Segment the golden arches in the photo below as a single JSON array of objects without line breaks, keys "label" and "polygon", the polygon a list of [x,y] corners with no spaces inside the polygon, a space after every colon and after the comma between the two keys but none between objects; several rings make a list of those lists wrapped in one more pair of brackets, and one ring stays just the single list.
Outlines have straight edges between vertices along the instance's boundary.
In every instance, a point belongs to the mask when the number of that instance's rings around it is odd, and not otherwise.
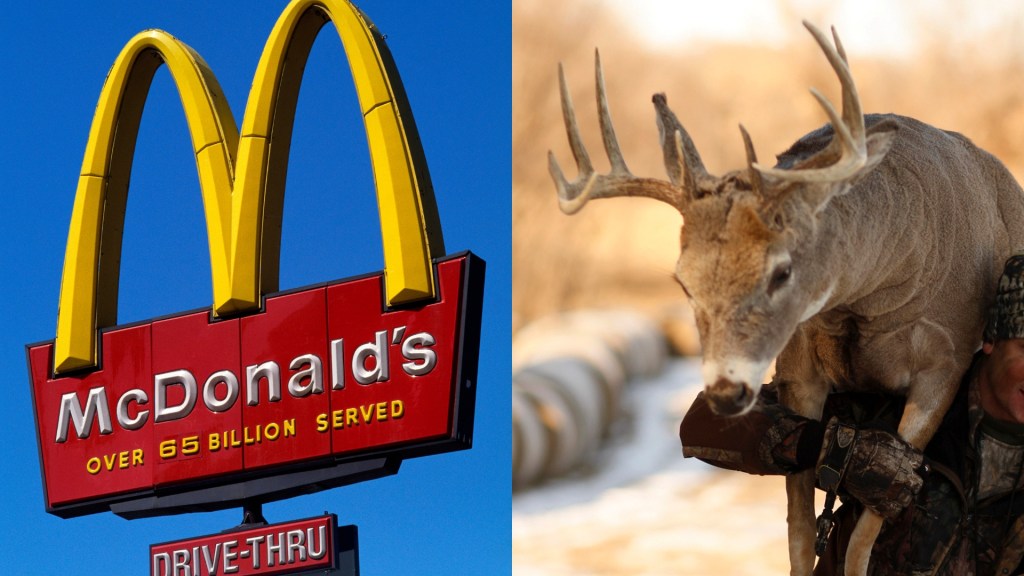
[{"label": "golden arches", "polygon": [[97,328],[115,324],[122,230],[128,183],[141,113],[152,78],[160,64],[166,64],[178,88],[193,143],[207,224],[213,285],[214,312],[220,316],[258,309],[261,294],[277,289],[284,182],[298,90],[306,60],[317,33],[329,19],[335,22],[349,62],[363,114],[376,185],[384,251],[386,296],[389,304],[402,304],[435,296],[431,257],[445,253],[440,224],[423,153],[396,68],[379,33],[369,20],[346,0],[295,0],[286,7],[269,37],[259,63],[245,113],[241,137],[215,77],[198,53],[165,32],[151,29],[132,38],[118,56],[102,90],[87,145],[70,225],[61,290],[53,370],[60,373],[97,365]]},{"label": "golden arches", "polygon": [[376,184],[379,214],[384,245],[385,279],[388,302],[394,304],[419,300],[435,294],[429,254],[444,254],[443,238],[427,167],[398,71],[379,32],[360,11],[344,0],[295,0],[285,9],[270,35],[257,66],[242,125],[236,191],[244,190],[232,222],[234,240],[248,245],[232,244],[233,273],[245,278],[258,268],[263,292],[276,290],[285,174],[298,91],[306,61],[316,35],[328,20],[334,21],[347,56],[364,120]]}]

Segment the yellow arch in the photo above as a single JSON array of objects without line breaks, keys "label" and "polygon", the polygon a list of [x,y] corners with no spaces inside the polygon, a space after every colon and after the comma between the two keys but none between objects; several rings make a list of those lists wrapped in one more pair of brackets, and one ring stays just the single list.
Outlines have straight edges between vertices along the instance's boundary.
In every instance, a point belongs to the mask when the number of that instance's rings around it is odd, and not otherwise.
[{"label": "yellow arch", "polygon": [[141,113],[154,72],[166,62],[180,95],[193,143],[207,223],[213,285],[214,312],[220,316],[258,309],[261,294],[277,290],[285,173],[299,85],[312,42],[328,19],[335,22],[349,62],[363,114],[376,184],[384,251],[386,292],[389,306],[434,297],[431,253],[444,254],[440,223],[423,153],[396,67],[378,31],[366,17],[346,0],[295,0],[286,7],[269,37],[259,63],[245,113],[241,141],[234,120],[213,73],[197,53],[164,31],[148,30],[131,39],[116,60],[101,93],[87,145],[69,231],[56,336],[54,370],[59,373],[97,365],[97,328],[116,324],[117,294],[123,222],[128,183]]},{"label": "yellow arch", "polygon": [[196,156],[206,218],[214,287],[229,284],[231,186],[238,135],[234,119],[212,71],[193,50],[166,32],[151,29],[132,37],[116,59],[103,87],[92,124],[77,188],[66,250],[55,344],[55,372],[62,372],[96,365],[96,328],[116,324],[121,244],[128,185],[142,110],[153,76],[160,65],[166,63],[180,94]]},{"label": "yellow arch", "polygon": [[251,291],[232,296],[245,307],[254,291],[271,292],[277,289],[281,222],[286,171],[296,101],[306,61],[316,35],[329,20],[334,22],[347,56],[363,116],[376,185],[384,254],[386,294],[389,304],[399,304],[434,297],[431,253],[444,254],[443,237],[427,166],[410,108],[395,65],[379,31],[365,15],[346,0],[295,0],[286,7],[270,34],[258,64],[242,124],[232,226],[232,277],[260,279],[260,287],[235,282],[235,289]]}]

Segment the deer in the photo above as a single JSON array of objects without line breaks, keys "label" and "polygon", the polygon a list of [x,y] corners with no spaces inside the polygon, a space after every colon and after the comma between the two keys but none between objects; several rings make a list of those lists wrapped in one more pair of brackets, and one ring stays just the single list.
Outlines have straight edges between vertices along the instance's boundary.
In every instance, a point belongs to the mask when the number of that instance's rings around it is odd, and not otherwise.
[{"label": "deer", "polygon": [[[707,171],[691,138],[661,94],[652,96],[667,179],[634,176],[626,165],[611,121],[599,52],[595,51],[595,78],[601,135],[610,166],[608,173],[597,174],[581,139],[563,68],[558,66],[563,119],[579,176],[569,183],[551,151],[547,158],[562,212],[575,214],[591,199],[633,196],[651,198],[672,205],[684,218],[674,275],[693,308],[702,348],[701,373],[709,406],[720,415],[741,415],[752,409],[771,363],[775,362],[773,381],[784,404],[800,415],[818,420],[830,391],[863,390],[901,395],[906,399],[897,434],[923,451],[953,400],[961,379],[981,343],[982,328],[1005,259],[1024,244],[1024,193],[1004,164],[965,137],[898,114],[862,114],[859,97],[839,35],[832,27],[832,43],[815,25],[803,21],[839,79],[842,90],[841,113],[815,89],[810,90],[828,117],[828,123],[798,139],[771,167],[758,162],[750,135],[740,124],[747,166],[716,177]],[[814,469],[786,477],[789,557],[792,575],[811,574],[815,557]],[[872,547],[884,520],[867,509],[858,520],[847,552],[845,574],[867,575]]]}]

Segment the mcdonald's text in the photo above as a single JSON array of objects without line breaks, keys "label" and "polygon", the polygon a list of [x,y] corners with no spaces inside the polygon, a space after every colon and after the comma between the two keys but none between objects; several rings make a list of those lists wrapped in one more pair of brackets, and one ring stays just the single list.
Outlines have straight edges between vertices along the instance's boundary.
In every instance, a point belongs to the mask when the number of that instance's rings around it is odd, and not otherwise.
[{"label": "mcdonald's text", "polygon": [[[348,363],[345,357],[345,340],[341,338],[330,341],[330,364],[333,368],[330,390],[342,390],[346,387],[345,376],[347,366],[357,383],[364,386],[389,382],[392,369],[389,359],[394,356],[389,350],[389,333],[393,334],[391,345],[400,347],[402,361],[399,367],[409,377],[427,376],[436,365],[437,355],[432,348],[436,341],[432,334],[424,331],[405,337],[406,326],[375,332],[374,340],[357,346]],[[65,392],[60,399],[56,435],[56,443],[67,442],[70,427],[80,439],[88,438],[97,421],[99,434],[115,433],[105,385],[89,389],[83,406],[76,391]],[[156,374],[153,379],[153,423],[187,419],[196,407],[200,393],[195,375],[186,368]],[[315,354],[301,354],[286,364],[291,371],[286,388],[292,398],[302,398],[324,393],[324,359]],[[239,376],[230,369],[223,369],[209,374],[201,388],[201,403],[209,412],[218,413],[230,410],[240,398]],[[280,402],[282,397],[282,368],[274,359],[245,367],[245,403],[250,406],[260,405],[260,384],[265,382],[267,402]],[[114,412],[118,426],[123,430],[137,430],[147,423],[151,411],[140,407],[150,403],[150,397],[144,389],[134,388],[125,392],[117,399]],[[175,404],[168,401],[171,386],[180,387],[180,402]],[[385,405],[381,402],[379,412],[386,415]],[[348,422],[358,421],[350,415]],[[357,409],[348,408],[354,414]]]}]

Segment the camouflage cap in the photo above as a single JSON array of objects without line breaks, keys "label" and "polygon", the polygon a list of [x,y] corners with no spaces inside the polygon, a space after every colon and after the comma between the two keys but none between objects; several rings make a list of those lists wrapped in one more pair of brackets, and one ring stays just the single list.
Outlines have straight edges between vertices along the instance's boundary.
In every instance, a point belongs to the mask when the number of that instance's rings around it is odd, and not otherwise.
[{"label": "camouflage cap", "polygon": [[984,334],[984,341],[989,342],[995,342],[999,340],[1024,338],[1024,254],[1015,254],[1006,261],[1002,274],[999,280],[995,301],[989,311]]}]

